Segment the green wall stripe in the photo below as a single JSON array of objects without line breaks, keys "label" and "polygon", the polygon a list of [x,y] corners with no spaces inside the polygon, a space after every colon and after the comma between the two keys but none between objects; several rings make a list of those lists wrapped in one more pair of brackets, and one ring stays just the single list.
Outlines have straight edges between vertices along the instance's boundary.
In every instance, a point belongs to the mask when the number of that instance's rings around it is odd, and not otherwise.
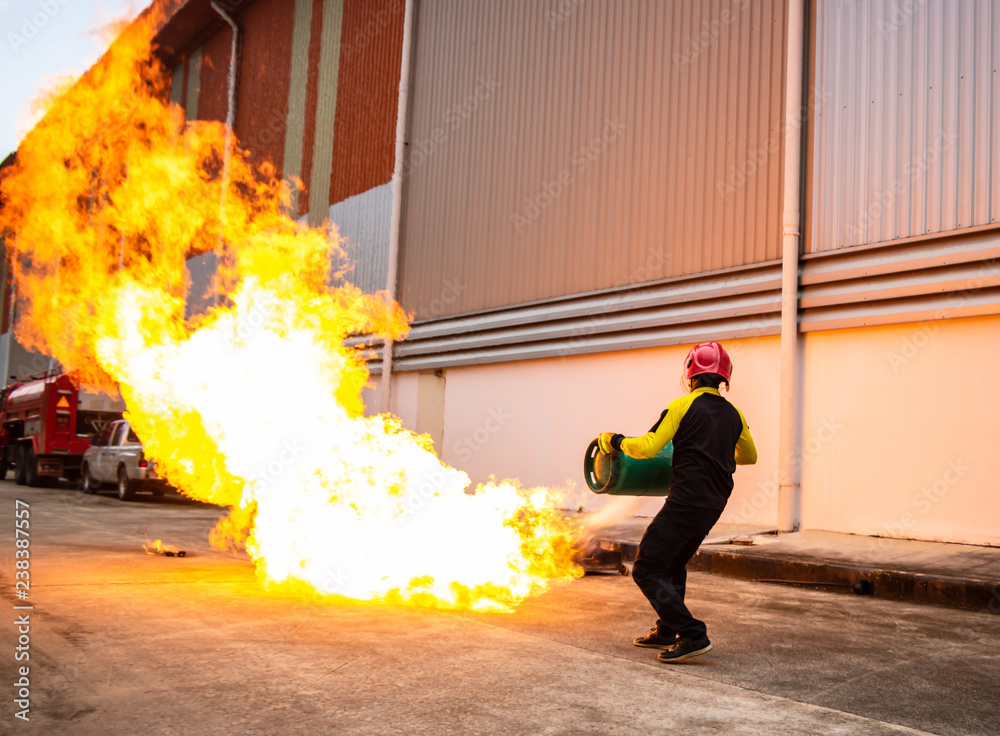
[{"label": "green wall stripe", "polygon": [[200,71],[202,59],[202,51],[200,47],[191,57],[189,64],[186,109],[186,119],[195,121],[198,117],[198,101],[200,90]]},{"label": "green wall stripe", "polygon": [[[288,110],[286,122],[286,136],[284,144],[283,171],[286,180],[301,178],[304,147],[306,97],[308,81],[308,56],[311,31],[313,0],[295,0],[290,79],[288,98]],[[292,191],[291,213],[298,215],[298,191]]]},{"label": "green wall stripe", "polygon": [[173,103],[181,105],[182,101],[184,65],[182,61],[173,71],[172,76],[171,91],[170,98]]},{"label": "green wall stripe", "polygon": [[340,46],[343,11],[343,0],[325,0],[323,15],[314,148],[309,190],[309,225],[318,226],[328,217],[333,154],[333,143],[339,71]]}]

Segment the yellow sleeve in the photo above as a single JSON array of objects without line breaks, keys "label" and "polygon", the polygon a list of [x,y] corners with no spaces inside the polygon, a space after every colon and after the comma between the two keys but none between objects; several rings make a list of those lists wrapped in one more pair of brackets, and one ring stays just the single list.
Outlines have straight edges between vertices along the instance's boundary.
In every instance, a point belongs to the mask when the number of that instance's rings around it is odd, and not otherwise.
[{"label": "yellow sleeve", "polygon": [[677,430],[690,401],[685,402],[686,396],[674,400],[666,409],[657,425],[643,436],[623,439],[621,443],[621,450],[632,458],[653,458],[672,440]]},{"label": "yellow sleeve", "polygon": [[742,423],[742,430],[735,449],[735,460],[738,465],[752,465],[756,463],[758,456],[756,448],[747,423],[741,411],[738,409]]}]

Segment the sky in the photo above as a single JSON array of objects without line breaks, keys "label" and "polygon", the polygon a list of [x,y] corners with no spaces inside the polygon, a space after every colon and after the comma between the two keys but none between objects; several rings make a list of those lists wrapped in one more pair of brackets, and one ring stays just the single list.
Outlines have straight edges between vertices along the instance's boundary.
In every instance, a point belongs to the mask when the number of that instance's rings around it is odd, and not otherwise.
[{"label": "sky", "polygon": [[126,15],[133,16],[149,4],[148,0],[0,0],[0,161],[16,148],[35,120],[32,115],[32,100],[56,81],[67,76],[77,77],[94,63],[107,47],[107,41],[94,31],[109,22]]}]

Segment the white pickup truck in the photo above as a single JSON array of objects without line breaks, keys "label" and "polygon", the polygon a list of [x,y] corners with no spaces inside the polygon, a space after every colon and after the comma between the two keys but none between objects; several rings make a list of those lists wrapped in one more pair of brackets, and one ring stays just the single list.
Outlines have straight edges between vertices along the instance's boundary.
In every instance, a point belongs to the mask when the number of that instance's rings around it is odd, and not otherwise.
[{"label": "white pickup truck", "polygon": [[137,491],[148,491],[158,496],[163,495],[167,486],[166,482],[157,475],[154,464],[145,458],[141,442],[131,428],[127,419],[110,422],[94,440],[83,456],[81,471],[82,486],[85,493],[94,494],[106,483],[116,484],[118,498],[129,501]]}]

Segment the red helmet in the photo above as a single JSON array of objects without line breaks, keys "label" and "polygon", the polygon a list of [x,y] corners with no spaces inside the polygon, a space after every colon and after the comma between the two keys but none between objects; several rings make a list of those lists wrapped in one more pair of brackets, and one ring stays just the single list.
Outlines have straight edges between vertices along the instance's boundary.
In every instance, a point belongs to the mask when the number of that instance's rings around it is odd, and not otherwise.
[{"label": "red helmet", "polygon": [[722,376],[725,380],[726,384],[730,384],[733,366],[730,357],[722,346],[718,343],[713,341],[699,344],[693,347],[688,354],[684,362],[683,378],[687,381],[699,375],[707,373],[714,373]]}]

